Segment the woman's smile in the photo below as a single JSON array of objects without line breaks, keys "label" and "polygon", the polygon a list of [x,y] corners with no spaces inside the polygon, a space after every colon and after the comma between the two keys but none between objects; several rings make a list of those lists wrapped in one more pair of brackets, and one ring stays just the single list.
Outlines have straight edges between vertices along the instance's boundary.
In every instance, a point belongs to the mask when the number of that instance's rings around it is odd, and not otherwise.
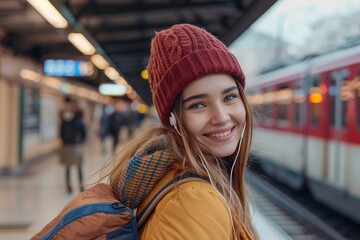
[{"label": "woman's smile", "polygon": [[207,137],[211,140],[221,142],[228,141],[233,135],[233,129],[236,127],[230,127],[232,128],[218,130],[212,131],[208,133],[207,133],[203,135]]}]

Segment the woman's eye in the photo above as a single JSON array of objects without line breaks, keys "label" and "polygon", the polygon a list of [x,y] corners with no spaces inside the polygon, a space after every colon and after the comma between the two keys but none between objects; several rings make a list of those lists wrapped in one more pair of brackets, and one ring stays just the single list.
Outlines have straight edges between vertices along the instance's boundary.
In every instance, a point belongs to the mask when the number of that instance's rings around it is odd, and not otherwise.
[{"label": "woman's eye", "polygon": [[204,105],[200,103],[196,103],[189,106],[191,107],[188,108],[193,109],[200,109],[204,107]]},{"label": "woman's eye", "polygon": [[224,100],[226,101],[224,102],[227,102],[232,100],[237,97],[235,96],[237,95],[230,95],[226,96]]}]

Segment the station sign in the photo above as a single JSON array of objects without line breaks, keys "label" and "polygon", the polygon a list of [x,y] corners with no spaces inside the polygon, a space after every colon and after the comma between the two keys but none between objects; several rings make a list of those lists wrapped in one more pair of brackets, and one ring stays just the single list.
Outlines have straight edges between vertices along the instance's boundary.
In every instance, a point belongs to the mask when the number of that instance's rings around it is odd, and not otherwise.
[{"label": "station sign", "polygon": [[88,77],[93,75],[95,70],[93,64],[89,61],[76,60],[60,59],[48,59],[44,61],[44,74],[50,76],[72,77]]}]

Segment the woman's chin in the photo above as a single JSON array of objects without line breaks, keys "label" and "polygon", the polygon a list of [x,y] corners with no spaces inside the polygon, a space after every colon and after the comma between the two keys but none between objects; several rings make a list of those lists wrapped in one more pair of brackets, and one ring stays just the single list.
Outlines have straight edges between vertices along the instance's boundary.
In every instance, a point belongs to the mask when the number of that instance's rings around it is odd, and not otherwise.
[{"label": "woman's chin", "polygon": [[210,150],[212,150],[212,154],[215,156],[223,158],[223,157],[227,157],[232,156],[234,155],[236,150],[236,146],[234,147],[228,147],[224,149],[225,148],[218,149],[214,148]]}]

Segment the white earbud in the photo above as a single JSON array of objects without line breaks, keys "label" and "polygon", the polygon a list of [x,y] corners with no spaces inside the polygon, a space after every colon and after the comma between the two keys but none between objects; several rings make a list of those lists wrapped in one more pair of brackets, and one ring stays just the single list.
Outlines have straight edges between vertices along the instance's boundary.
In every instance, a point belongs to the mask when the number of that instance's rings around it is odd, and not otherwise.
[{"label": "white earbud", "polygon": [[170,115],[169,119],[170,125],[174,127],[175,129],[177,126],[177,124],[175,116],[173,112],[171,112]]},{"label": "white earbud", "polygon": [[180,136],[181,136],[181,135],[177,127],[177,122],[175,116],[173,112],[170,113],[169,121],[171,126],[173,126]]}]

